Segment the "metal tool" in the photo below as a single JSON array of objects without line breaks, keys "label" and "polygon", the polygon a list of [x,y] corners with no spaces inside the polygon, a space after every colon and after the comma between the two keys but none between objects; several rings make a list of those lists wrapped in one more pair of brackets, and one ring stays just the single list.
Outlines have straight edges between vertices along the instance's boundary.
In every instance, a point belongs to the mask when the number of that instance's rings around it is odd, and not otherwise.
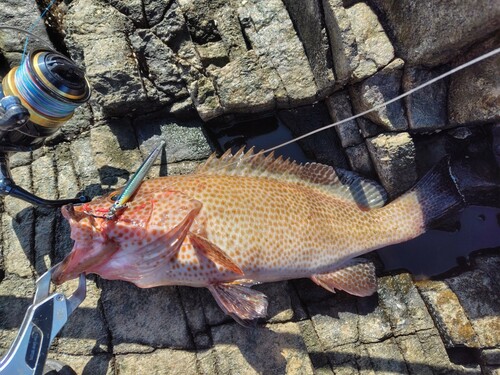
[{"label": "metal tool", "polygon": [[49,293],[52,274],[55,266],[42,275],[36,282],[36,290],[33,303],[29,306],[18,334],[6,355],[0,361],[0,375],[7,375],[15,374],[20,375],[32,374],[41,375],[43,371],[51,343],[67,321],[70,316],[86,297],[86,282],[84,274],[80,275],[78,287],[71,296],[67,297],[61,293]]}]

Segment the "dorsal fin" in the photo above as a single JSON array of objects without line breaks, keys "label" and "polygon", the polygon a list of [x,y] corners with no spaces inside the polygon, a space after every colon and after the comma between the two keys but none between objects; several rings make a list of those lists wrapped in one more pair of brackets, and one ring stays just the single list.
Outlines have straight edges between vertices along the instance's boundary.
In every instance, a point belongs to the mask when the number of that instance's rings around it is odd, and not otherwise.
[{"label": "dorsal fin", "polygon": [[354,202],[364,209],[380,207],[385,204],[387,196],[384,189],[374,181],[368,180],[350,171],[342,171],[338,175],[333,167],[315,162],[311,163],[300,164],[293,160],[285,159],[281,156],[275,157],[273,152],[266,156],[262,150],[255,154],[253,147],[246,152],[243,147],[233,155],[229,148],[220,158],[216,157],[215,153],[210,156],[205,163],[197,169],[196,174],[263,177],[313,186],[347,201]]}]

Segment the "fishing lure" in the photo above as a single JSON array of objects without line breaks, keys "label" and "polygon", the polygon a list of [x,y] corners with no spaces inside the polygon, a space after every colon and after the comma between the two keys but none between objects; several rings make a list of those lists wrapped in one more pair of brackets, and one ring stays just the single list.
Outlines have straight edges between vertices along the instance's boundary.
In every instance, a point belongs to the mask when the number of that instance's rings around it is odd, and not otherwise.
[{"label": "fishing lure", "polygon": [[108,211],[104,216],[108,220],[113,220],[116,216],[122,209],[126,208],[126,204],[134,194],[137,190],[145,177],[151,168],[154,162],[165,145],[165,141],[162,140],[159,145],[155,148],[141,165],[138,169],[134,175],[127,183],[124,187],[120,194],[116,196],[115,201]]}]

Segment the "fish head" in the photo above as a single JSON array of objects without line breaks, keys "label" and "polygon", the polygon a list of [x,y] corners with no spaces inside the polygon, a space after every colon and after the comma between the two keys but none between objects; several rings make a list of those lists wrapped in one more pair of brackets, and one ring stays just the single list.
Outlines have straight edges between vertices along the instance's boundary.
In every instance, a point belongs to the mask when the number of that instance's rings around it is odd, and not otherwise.
[{"label": "fish head", "polygon": [[[186,233],[201,208],[201,203],[178,192],[166,191],[154,192],[150,191],[134,195],[123,208],[118,210],[112,218],[106,217],[120,191],[116,191],[105,196],[95,198],[92,202],[78,205],[67,205],[62,207],[62,215],[69,223],[71,230],[71,238],[75,241],[72,250],[60,264],[55,268],[52,278],[54,283],[59,284],[77,277],[82,273],[97,273],[108,279],[125,279],[125,274],[138,267],[137,263],[140,255],[146,251],[156,251],[147,244],[156,243],[161,240],[167,248],[169,244],[179,244],[178,237]],[[185,223],[182,231],[177,230],[180,223]]]},{"label": "fish head", "polygon": [[61,210],[63,217],[69,222],[71,233],[70,237],[74,242],[72,251],[66,257],[53,271],[52,279],[54,283],[59,284],[76,277],[83,272],[94,266],[104,262],[117,250],[118,244],[112,236],[109,236],[110,232],[109,220],[106,219],[105,215],[109,210],[113,203],[113,198],[118,192],[114,192],[108,195],[95,198],[92,202],[78,205],[69,204],[62,207]]}]

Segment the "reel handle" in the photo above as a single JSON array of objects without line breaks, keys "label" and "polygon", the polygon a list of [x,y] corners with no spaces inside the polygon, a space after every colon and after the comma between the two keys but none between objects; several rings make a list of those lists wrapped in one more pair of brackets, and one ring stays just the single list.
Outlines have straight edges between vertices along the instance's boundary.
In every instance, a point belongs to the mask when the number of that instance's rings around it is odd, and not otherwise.
[{"label": "reel handle", "polygon": [[73,199],[51,200],[44,199],[33,194],[16,185],[12,178],[10,171],[8,153],[0,153],[0,195],[6,196],[7,194],[37,206],[56,207],[68,204],[77,204],[89,202],[90,198],[87,196],[82,196]]}]

